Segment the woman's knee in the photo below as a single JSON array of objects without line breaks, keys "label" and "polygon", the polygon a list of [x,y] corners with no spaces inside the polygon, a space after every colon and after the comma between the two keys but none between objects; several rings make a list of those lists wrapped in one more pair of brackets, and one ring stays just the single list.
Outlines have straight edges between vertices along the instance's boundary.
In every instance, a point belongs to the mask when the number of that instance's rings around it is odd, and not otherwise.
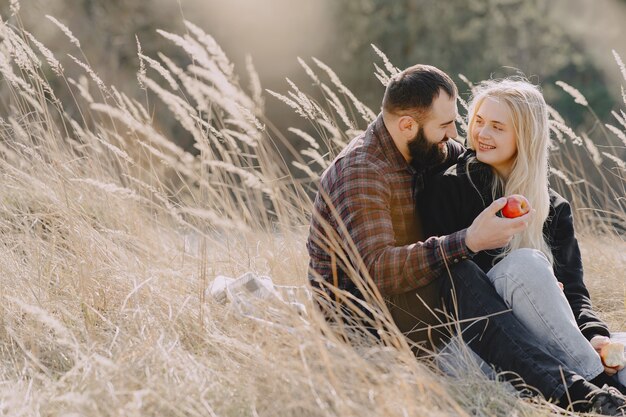
[{"label": "woman's knee", "polygon": [[530,273],[548,271],[552,272],[552,266],[544,254],[539,250],[528,248],[522,248],[513,251],[506,255],[491,271],[504,271],[513,270],[517,271],[521,270]]},{"label": "woman's knee", "polygon": [[549,265],[549,262],[544,253],[539,250],[530,248],[521,248],[510,252],[504,259],[508,261],[508,262],[517,263],[524,265]]},{"label": "woman's knee", "polygon": [[494,267],[488,274],[492,282],[504,279],[520,285],[535,287],[536,286],[543,286],[556,280],[551,264],[543,253],[539,250],[527,248],[522,248],[511,252]]}]

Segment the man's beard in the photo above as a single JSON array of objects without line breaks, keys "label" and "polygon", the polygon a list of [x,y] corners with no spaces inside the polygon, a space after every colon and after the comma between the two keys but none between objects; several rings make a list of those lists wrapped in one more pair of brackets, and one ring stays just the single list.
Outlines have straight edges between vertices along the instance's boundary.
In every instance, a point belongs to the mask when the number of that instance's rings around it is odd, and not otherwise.
[{"label": "man's beard", "polygon": [[438,165],[444,162],[448,155],[448,151],[447,146],[439,147],[440,142],[434,143],[429,142],[425,136],[423,129],[420,127],[415,137],[408,142],[408,147],[411,158],[412,158],[411,165],[416,168],[421,169]]}]

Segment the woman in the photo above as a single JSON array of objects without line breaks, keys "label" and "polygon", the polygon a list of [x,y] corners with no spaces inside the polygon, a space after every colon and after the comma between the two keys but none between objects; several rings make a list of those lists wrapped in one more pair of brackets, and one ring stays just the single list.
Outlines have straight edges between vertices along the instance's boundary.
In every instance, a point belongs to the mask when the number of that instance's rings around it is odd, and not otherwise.
[{"label": "woman", "polygon": [[[469,107],[468,122],[468,151],[460,157],[458,163],[443,174],[429,181],[429,185],[417,199],[425,236],[445,235],[468,227],[480,212],[498,198],[515,194],[526,196],[535,211],[525,231],[515,236],[507,246],[497,251],[486,251],[475,254],[473,261],[486,272],[495,288],[522,323],[546,343],[551,352],[583,377],[599,386],[607,383],[623,391],[624,387],[613,377],[618,370],[604,367],[597,352],[603,344],[608,343],[610,335],[607,327],[593,311],[588,291],[584,283],[580,250],[574,232],[571,208],[568,202],[548,186],[549,130],[547,106],[539,89],[526,81],[514,79],[483,82],[475,91]],[[515,280],[506,270],[520,267],[520,260],[529,256],[539,258],[541,267],[528,271],[524,281]]]}]

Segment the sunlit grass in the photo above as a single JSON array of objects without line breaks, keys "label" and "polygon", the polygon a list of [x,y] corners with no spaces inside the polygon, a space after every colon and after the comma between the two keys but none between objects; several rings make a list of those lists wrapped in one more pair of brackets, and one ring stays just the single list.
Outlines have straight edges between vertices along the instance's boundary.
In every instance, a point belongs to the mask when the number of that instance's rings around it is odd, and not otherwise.
[{"label": "sunlit grass", "polygon": [[[235,277],[249,271],[271,276],[276,284],[305,286],[308,256],[304,247],[311,205],[308,192],[326,165],[359,129],[364,129],[376,115],[342,84],[338,75],[319,60],[300,64],[326,99],[319,103],[291,82],[289,92],[264,94],[257,80],[249,91],[240,86],[234,67],[217,43],[198,27],[186,21],[187,34],[159,33],[189,54],[192,64],[183,64],[165,56],[148,57],[139,52],[138,88],[145,88],[145,102],[102,82],[70,31],[62,28],[77,51],[70,57],[59,57],[28,35],[15,14],[0,27],[1,116],[0,123],[0,263],[1,267],[0,412],[9,415],[225,415],[398,416],[551,414],[551,406],[517,399],[503,384],[487,380],[469,365],[460,379],[444,378],[428,360],[415,360],[408,344],[393,326],[388,326],[382,341],[345,329],[332,329],[314,310],[303,289],[297,291],[309,314],[301,315],[285,304],[258,304],[256,317],[243,317],[232,307],[212,300],[206,289],[217,274]],[[605,178],[595,183],[579,162],[589,157],[589,150],[554,112],[556,144],[574,154],[555,151],[554,167],[563,177],[552,181],[573,192],[578,224],[587,231],[608,230],[606,212],[616,226],[624,224],[624,180],[623,148],[612,147],[597,169]],[[624,327],[623,240],[617,236],[599,238],[590,234],[582,240],[589,283],[597,305],[614,330]],[[284,132],[277,131],[263,113],[262,100],[280,98],[307,123]],[[193,155],[161,132],[152,116],[155,106],[168,108],[170,116],[194,139],[198,155]],[[385,59],[376,76],[383,81],[396,69]],[[79,80],[66,75],[64,67],[76,66],[84,72]],[[626,129],[623,111],[610,124],[619,131]],[[377,321],[382,326],[390,322],[381,309]],[[251,62],[248,66],[251,79],[257,79]],[[75,101],[62,103],[60,97],[75,97]]]}]

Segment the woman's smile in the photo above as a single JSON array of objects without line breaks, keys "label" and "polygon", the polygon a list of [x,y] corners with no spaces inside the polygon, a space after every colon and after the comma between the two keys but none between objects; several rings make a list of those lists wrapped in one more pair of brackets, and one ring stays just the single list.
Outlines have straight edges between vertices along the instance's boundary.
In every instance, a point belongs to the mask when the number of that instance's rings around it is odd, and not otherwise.
[{"label": "woman's smile", "polygon": [[492,150],[497,148],[494,146],[488,145],[481,141],[478,142],[479,146],[479,150],[482,151],[487,151]]}]

